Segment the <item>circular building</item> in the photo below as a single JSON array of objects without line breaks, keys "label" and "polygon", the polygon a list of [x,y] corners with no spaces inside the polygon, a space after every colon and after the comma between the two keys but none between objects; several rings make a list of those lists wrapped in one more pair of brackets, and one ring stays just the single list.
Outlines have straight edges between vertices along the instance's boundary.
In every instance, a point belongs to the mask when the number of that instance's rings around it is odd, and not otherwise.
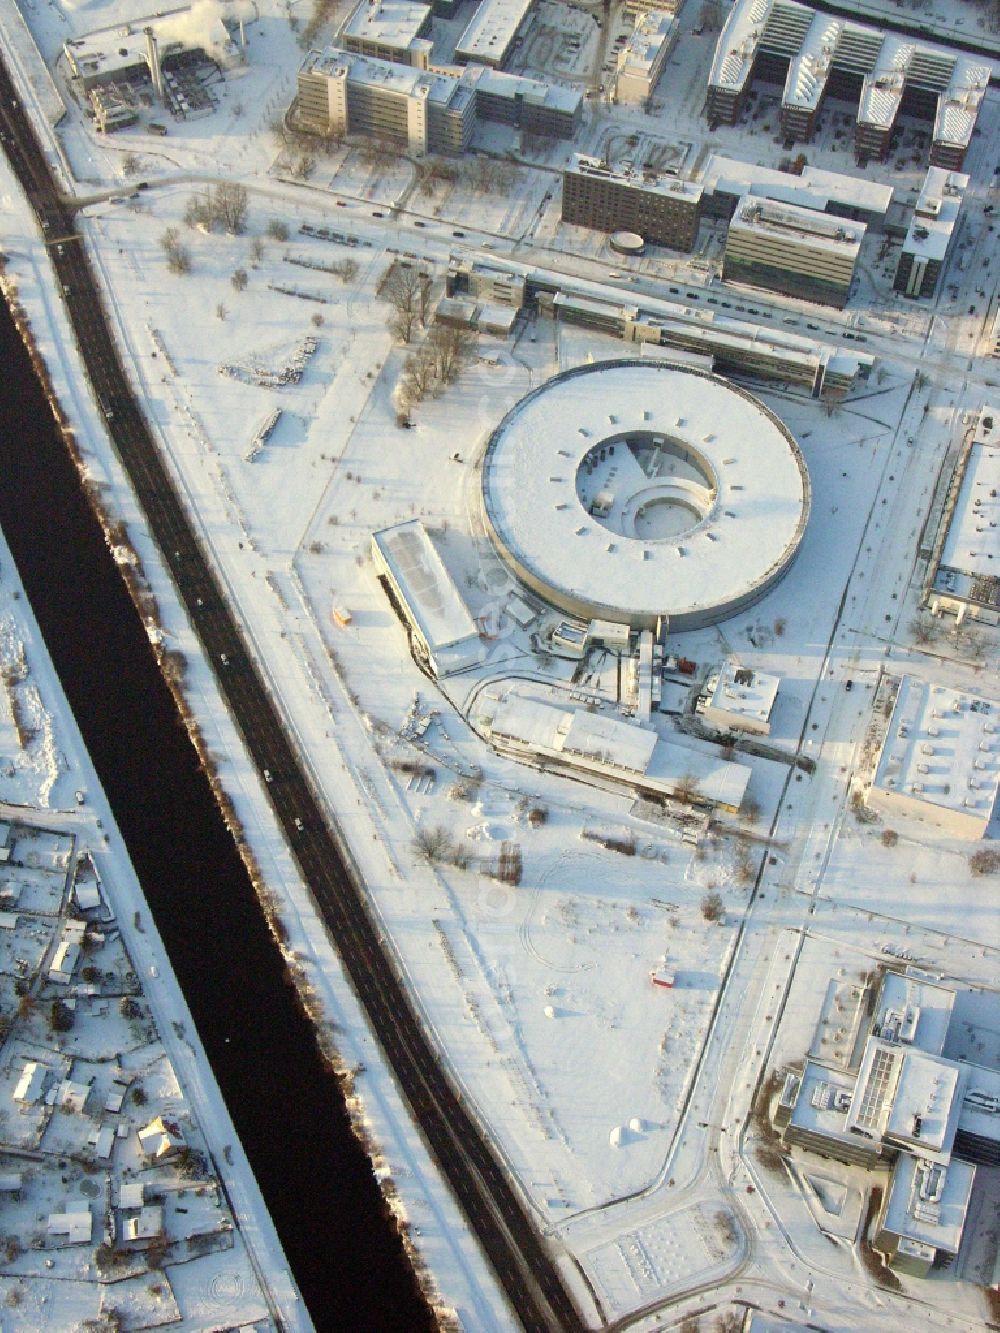
[{"label": "circular building", "polygon": [[762,597],[788,569],[798,551],[810,507],[810,483],[801,451],[788,430],[758,399],[712,374],[660,362],[629,360],[591,364],[558,374],[516,404],[489,438],[482,464],[482,503],[487,529],[502,558],[524,584],[557,608],[582,619],[599,618],[650,630],[664,616],[675,630],[697,628],[726,618]]},{"label": "circular building", "polygon": [[645,240],[640,234],[624,230],[620,230],[612,234],[609,241],[610,248],[617,253],[625,255],[639,255],[643,253],[645,248]]}]

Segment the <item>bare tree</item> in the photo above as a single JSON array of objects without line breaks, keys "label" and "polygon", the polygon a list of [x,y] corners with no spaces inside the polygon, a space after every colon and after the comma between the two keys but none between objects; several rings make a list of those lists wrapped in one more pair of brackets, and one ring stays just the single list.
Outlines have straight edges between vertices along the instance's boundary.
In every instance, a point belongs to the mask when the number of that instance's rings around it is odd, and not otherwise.
[{"label": "bare tree", "polygon": [[244,186],[230,182],[220,184],[215,187],[213,201],[215,216],[227,232],[234,235],[242,234],[246,228],[248,212],[248,193]]},{"label": "bare tree", "polygon": [[416,311],[418,307],[419,292],[422,278],[416,269],[394,262],[384,278],[379,294],[396,310]]},{"label": "bare tree", "polygon": [[233,273],[231,277],[231,284],[236,292],[240,292],[244,291],[248,284],[248,276],[245,270],[241,268],[237,268]]},{"label": "bare tree", "polygon": [[174,227],[170,227],[165,230],[160,239],[160,244],[165,254],[170,272],[177,274],[188,274],[191,270],[191,260],[189,251],[180,243],[178,230]]},{"label": "bare tree", "polygon": [[402,382],[404,395],[411,402],[420,402],[433,387],[437,376],[434,354],[427,348],[422,348],[410,355],[404,360],[403,369],[404,374]]},{"label": "bare tree", "polygon": [[216,305],[216,315],[220,321],[225,321],[228,315],[228,311],[225,305],[221,302]]},{"label": "bare tree", "polygon": [[256,264],[260,262],[264,257],[265,249],[264,244],[260,237],[255,237],[251,244],[249,253],[251,261]]},{"label": "bare tree", "polygon": [[412,341],[417,312],[411,310],[401,309],[393,312],[387,321],[387,327],[394,340],[407,345]]},{"label": "bare tree", "polygon": [[288,241],[289,237],[289,229],[287,224],[283,220],[275,218],[270,220],[267,225],[267,235],[273,239],[282,242]]},{"label": "bare tree", "polygon": [[141,160],[137,154],[133,152],[127,152],[122,159],[122,170],[125,175],[130,176],[137,174],[141,167]]},{"label": "bare tree", "polygon": [[436,325],[431,331],[428,337],[428,347],[433,358],[437,377],[443,385],[456,380],[463,366],[476,344],[476,337],[470,330],[450,326]]}]

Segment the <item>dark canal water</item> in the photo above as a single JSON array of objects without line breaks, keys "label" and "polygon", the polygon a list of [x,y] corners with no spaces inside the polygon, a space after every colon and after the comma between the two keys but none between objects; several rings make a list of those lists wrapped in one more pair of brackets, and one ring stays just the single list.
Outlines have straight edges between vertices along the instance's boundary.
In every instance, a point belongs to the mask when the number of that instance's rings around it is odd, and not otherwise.
[{"label": "dark canal water", "polygon": [[299,1009],[239,858],[153,659],[146,637],[81,489],[7,307],[0,299],[0,358],[5,380],[0,418],[0,521],[65,692],[117,820],[214,1071],[309,1310],[319,1329],[420,1332],[434,1327],[393,1228],[385,1216],[369,1162],[353,1137],[338,1087],[318,1057],[310,1025]]}]

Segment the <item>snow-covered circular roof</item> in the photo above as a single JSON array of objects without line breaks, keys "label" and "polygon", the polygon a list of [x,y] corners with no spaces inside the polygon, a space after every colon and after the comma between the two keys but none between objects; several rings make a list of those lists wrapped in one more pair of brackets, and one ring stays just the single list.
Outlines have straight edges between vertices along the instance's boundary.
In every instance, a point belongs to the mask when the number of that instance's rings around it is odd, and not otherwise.
[{"label": "snow-covered circular roof", "polygon": [[482,500],[488,528],[501,554],[529,587],[568,613],[650,627],[664,614],[676,630],[718,621],[760,598],[786,570],[797,552],[811,502],[808,474],[798,446],[786,427],[752,395],[714,375],[659,362],[617,361],[588,365],[559,374],[522,399],[506,416],[488,441],[482,465]]}]

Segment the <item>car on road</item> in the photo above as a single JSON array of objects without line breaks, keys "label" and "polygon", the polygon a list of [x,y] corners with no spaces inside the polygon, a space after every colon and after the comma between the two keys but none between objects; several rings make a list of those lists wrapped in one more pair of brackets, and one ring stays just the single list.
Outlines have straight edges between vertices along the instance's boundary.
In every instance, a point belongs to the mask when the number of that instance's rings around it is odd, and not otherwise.
[{"label": "car on road", "polygon": [[382,211],[374,210],[373,209],[372,216],[380,219],[384,217],[384,213]]},{"label": "car on road", "polygon": [[428,225],[423,221],[419,219],[415,220],[413,225],[418,228],[424,228]]},{"label": "car on road", "polygon": [[466,233],[464,231],[456,230],[452,232],[454,237],[463,239],[466,237]]}]

